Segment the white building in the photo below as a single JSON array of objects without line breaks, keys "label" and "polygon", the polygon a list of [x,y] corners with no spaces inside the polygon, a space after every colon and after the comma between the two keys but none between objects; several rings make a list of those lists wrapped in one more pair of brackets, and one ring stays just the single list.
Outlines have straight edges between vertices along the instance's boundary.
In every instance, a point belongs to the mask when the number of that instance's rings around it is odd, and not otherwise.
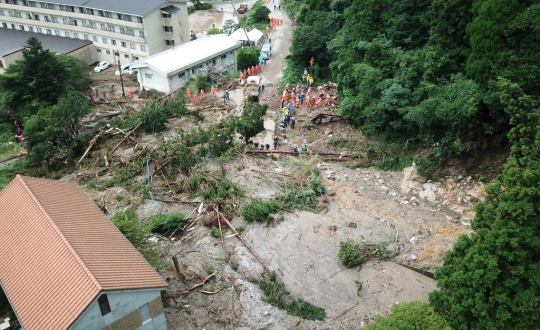
[{"label": "white building", "polygon": [[2,28],[13,29],[92,41],[96,47],[97,59],[103,61],[116,62],[114,55],[117,51],[123,63],[139,60],[190,40],[190,33],[188,23],[187,2],[183,0],[60,0],[39,1],[17,0],[0,0],[0,24]]},{"label": "white building", "polygon": [[239,42],[225,35],[221,34],[211,36],[186,43],[178,47],[172,48],[134,63],[131,67],[138,70],[138,80],[142,89],[154,89],[161,92],[169,93],[182,87],[199,72],[207,73],[212,72],[223,74],[237,72],[236,50],[241,47]]}]

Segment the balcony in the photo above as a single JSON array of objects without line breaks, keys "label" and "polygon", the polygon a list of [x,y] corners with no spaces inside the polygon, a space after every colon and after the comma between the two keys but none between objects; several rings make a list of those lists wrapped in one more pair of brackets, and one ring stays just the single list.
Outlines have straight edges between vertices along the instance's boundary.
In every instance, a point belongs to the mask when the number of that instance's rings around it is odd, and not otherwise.
[{"label": "balcony", "polygon": [[166,32],[164,31],[163,33],[166,40],[173,40],[173,32]]},{"label": "balcony", "polygon": [[162,25],[165,26],[172,26],[172,18],[169,17],[169,18],[162,17]]}]

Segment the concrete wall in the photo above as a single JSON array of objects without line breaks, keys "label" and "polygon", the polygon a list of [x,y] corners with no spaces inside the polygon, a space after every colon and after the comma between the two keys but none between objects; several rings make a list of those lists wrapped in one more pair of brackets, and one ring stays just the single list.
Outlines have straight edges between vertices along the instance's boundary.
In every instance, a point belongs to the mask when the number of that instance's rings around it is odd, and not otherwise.
[{"label": "concrete wall", "polygon": [[95,48],[93,45],[94,44],[90,44],[86,46],[67,54],[68,55],[76,57],[83,60],[89,65],[94,64],[97,60],[97,54]]},{"label": "concrete wall", "polygon": [[[169,93],[181,88],[191,79],[195,77],[197,73],[202,71],[205,72],[213,70],[221,72],[226,72],[231,74],[237,71],[236,50],[235,50],[218,53],[213,57],[207,60],[197,62],[189,68],[170,73],[168,77],[163,76],[161,73],[156,72],[150,68],[139,68],[139,74],[138,79],[141,90],[143,87],[147,90],[152,89],[165,93]],[[145,75],[145,73],[152,74],[152,79],[148,79]],[[182,73],[186,73],[182,78],[178,75]],[[220,58],[225,55],[225,59]]]},{"label": "concrete wall", "polygon": [[[111,310],[111,312],[102,317],[98,302],[99,295],[70,328],[70,330],[134,330],[167,330],[166,321],[161,303],[160,290],[135,290],[131,291],[126,291],[106,292]],[[151,307],[152,320],[142,325],[139,309],[142,306],[150,303]]]},{"label": "concrete wall", "polygon": [[2,68],[0,68],[0,74],[4,73],[6,68],[18,60],[22,60],[23,59],[23,55],[22,50],[21,51],[15,52],[4,57],[0,57],[0,61],[2,61]]}]

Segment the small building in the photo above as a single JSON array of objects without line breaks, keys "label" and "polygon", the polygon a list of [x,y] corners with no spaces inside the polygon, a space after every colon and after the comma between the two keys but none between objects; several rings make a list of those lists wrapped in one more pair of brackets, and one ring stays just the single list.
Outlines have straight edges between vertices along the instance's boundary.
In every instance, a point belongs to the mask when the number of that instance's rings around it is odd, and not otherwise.
[{"label": "small building", "polygon": [[22,327],[26,330],[61,330],[65,329],[106,330],[132,330],[166,329],[166,321],[159,291],[166,289],[167,284],[113,224],[75,183],[18,176],[0,192],[0,283]]},{"label": "small building", "polygon": [[85,40],[65,38],[53,35],[41,34],[12,29],[0,28],[0,74],[5,72],[5,69],[16,61],[23,59],[23,50],[30,36],[34,36],[41,42],[43,49],[47,49],[54,53],[70,55],[82,59],[89,65],[97,61],[97,57],[96,50],[91,41]]},{"label": "small building", "polygon": [[237,56],[236,51],[241,45],[239,42],[225,35],[222,34],[218,35],[212,35],[205,38],[195,40],[151,56],[143,60],[133,63],[132,68],[137,69],[138,73],[138,79],[141,89],[154,89],[161,92],[170,93],[184,86],[190,79],[195,77],[198,72],[202,72],[206,74],[213,72],[221,74],[232,73],[237,72]]}]

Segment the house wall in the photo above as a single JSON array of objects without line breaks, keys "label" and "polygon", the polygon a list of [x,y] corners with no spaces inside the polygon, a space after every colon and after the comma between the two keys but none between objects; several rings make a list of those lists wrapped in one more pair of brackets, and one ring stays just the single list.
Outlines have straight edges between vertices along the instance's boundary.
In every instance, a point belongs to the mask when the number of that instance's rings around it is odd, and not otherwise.
[{"label": "house wall", "polygon": [[0,74],[3,74],[7,68],[18,60],[22,60],[23,59],[23,55],[22,50],[21,50],[5,56],[0,58],[1,65],[0,66]]},{"label": "house wall", "polygon": [[[147,36],[146,41],[149,49],[149,54],[152,55],[181,44],[190,41],[190,34],[187,9],[187,3],[170,1],[166,4],[146,15],[143,20]],[[168,5],[173,5],[181,10],[171,14],[171,18],[163,18],[160,8],[166,7]],[[173,27],[173,32],[164,32],[164,26],[169,26]],[[174,46],[167,46],[165,40],[174,40]]]},{"label": "house wall", "polygon": [[[233,73],[237,71],[237,55],[236,49],[218,53],[209,59],[197,62],[190,67],[170,73],[168,77],[163,76],[161,73],[155,71],[150,68],[139,68],[139,73],[138,80],[140,83],[140,87],[147,90],[152,89],[165,93],[170,93],[185,86],[186,83],[191,79],[195,77],[198,72],[207,72],[213,70],[224,73]],[[148,79],[145,74],[146,73],[152,75],[152,79]],[[182,73],[184,73],[184,77],[179,77]],[[223,55],[225,58],[221,59]]]},{"label": "house wall", "polygon": [[[111,310],[111,312],[102,317],[98,302],[99,295],[70,328],[70,330],[151,330],[167,330],[166,321],[161,300],[160,290],[135,290],[131,291],[126,291],[106,292]],[[143,325],[139,308],[145,304],[149,304],[152,317],[151,321]]]}]

